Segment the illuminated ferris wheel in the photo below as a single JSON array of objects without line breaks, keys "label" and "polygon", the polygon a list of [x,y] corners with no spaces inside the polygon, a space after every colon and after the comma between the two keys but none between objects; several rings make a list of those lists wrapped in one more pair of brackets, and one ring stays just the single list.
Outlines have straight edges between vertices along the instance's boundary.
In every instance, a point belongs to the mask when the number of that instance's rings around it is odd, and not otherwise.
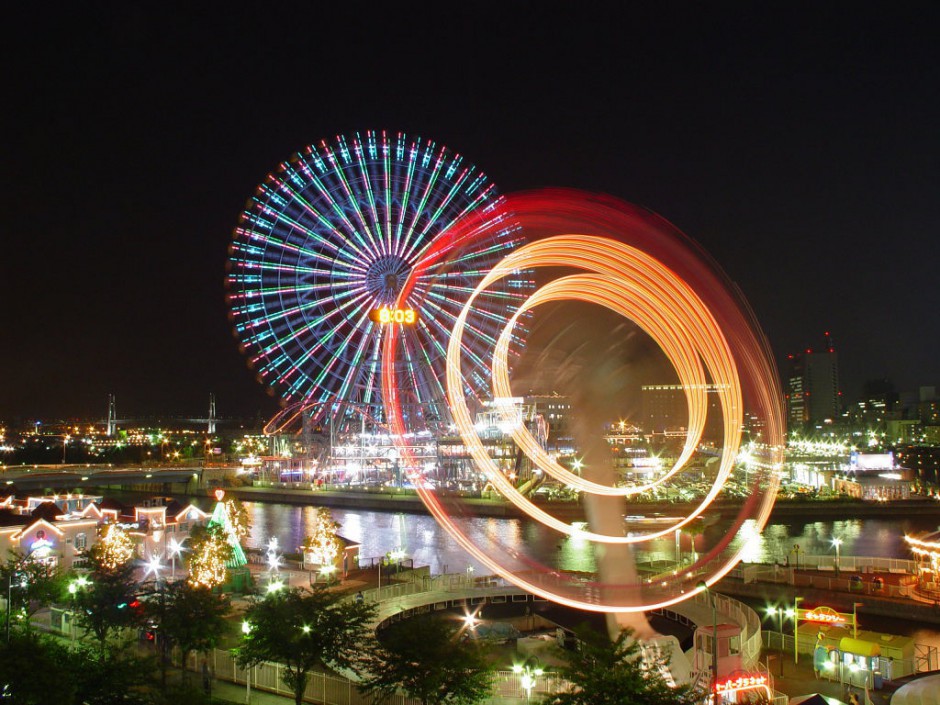
[{"label": "illuminated ferris wheel", "polygon": [[[402,400],[413,405],[425,423],[447,422],[445,364],[448,337],[465,301],[488,270],[519,243],[519,234],[498,204],[495,188],[481,171],[444,146],[399,134],[368,132],[307,147],[268,175],[245,206],[231,244],[227,280],[230,308],[237,336],[260,380],[275,390],[285,403],[318,406],[326,413],[339,401],[381,406],[381,333],[387,325],[401,326],[396,371]],[[475,396],[488,395],[488,355],[509,315],[534,288],[528,273],[520,272],[477,303],[464,342],[468,392]],[[449,243],[442,265],[427,267],[427,259],[439,246],[438,236],[459,220],[473,217],[489,222],[490,238],[461,250],[461,243]],[[422,272],[401,302],[400,289],[420,262]]]}]

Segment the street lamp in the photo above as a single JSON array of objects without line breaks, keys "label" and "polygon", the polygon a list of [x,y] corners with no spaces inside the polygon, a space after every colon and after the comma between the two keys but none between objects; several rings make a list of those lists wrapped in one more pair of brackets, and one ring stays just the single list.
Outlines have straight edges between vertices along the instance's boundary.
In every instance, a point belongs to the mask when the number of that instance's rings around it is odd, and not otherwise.
[{"label": "street lamp", "polygon": [[835,575],[838,576],[840,571],[840,548],[843,542],[842,538],[833,538],[831,542],[834,547],[836,552],[835,563],[834,570],[835,568]]},{"label": "street lamp", "polygon": [[533,657],[529,657],[521,664],[513,664],[512,671],[520,677],[520,684],[525,692],[526,702],[528,704],[531,696],[531,692],[536,685],[538,677],[542,676],[544,671],[538,661]]},{"label": "street lamp", "polygon": [[[177,538],[171,538],[169,544],[169,552],[171,559],[171,576],[173,580],[175,580],[176,562],[176,558],[183,552],[183,542],[175,540]],[[185,541],[184,537],[183,541]]]},{"label": "street lamp", "polygon": [[710,689],[713,699],[718,678],[718,657],[717,610],[714,595],[707,585],[703,580],[697,584],[697,588],[704,591],[708,596],[710,600],[712,609],[712,629],[711,660],[712,680]]},{"label": "street lamp", "polygon": [[152,554],[147,564],[147,571],[146,575],[149,576],[151,572],[153,573],[155,582],[158,582],[160,577],[159,573],[165,566],[161,563],[160,556],[156,554]]},{"label": "street lamp", "polygon": [[79,591],[91,584],[89,580],[85,575],[81,575],[69,583],[68,588],[72,601],[73,605],[70,622],[70,638],[74,641],[75,633],[75,602]]},{"label": "street lamp", "polygon": [[775,605],[766,608],[767,616],[775,620],[778,627],[780,638],[780,644],[778,649],[779,665],[779,676],[783,676],[784,645],[783,632],[783,627],[784,611],[782,607]]},{"label": "street lamp", "polygon": [[794,599],[793,617],[794,623],[794,663],[798,665],[798,649],[799,643],[798,636],[799,614],[799,604],[804,598],[796,596]]},{"label": "street lamp", "polygon": [[387,458],[392,462],[392,475],[395,486],[400,487],[402,486],[399,461],[400,461],[400,452],[393,446],[387,453]]},{"label": "street lamp", "polygon": [[[246,669],[246,705],[250,703],[251,695],[251,668],[249,665]],[[252,630],[252,624],[247,620],[243,620],[241,626],[241,630],[245,638],[249,636]]]},{"label": "street lamp", "polygon": [[795,566],[798,571],[800,567],[800,554],[803,549],[798,544],[794,544],[792,551],[795,555],[795,561],[796,565]]}]

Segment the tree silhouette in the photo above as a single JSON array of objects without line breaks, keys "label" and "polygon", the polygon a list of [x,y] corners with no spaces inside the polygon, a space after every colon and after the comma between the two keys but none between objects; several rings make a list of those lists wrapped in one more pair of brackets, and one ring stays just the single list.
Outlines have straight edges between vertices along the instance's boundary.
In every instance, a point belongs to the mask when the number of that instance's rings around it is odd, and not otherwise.
[{"label": "tree silhouette", "polygon": [[361,668],[363,655],[370,647],[372,638],[369,626],[375,607],[353,600],[343,600],[343,596],[322,586],[315,586],[310,589],[290,589],[271,594],[254,602],[245,613],[247,632],[242,646],[235,650],[237,661],[246,668],[268,660],[284,664],[283,681],[293,691],[296,704],[301,705],[311,670],[316,667],[338,668],[358,672]]},{"label": "tree silhouette", "polygon": [[368,675],[360,689],[386,700],[400,689],[425,705],[472,705],[488,697],[492,689],[493,669],[487,662],[485,649],[473,642],[459,640],[459,626],[437,616],[425,615],[397,622],[380,633],[379,643],[368,662]]},{"label": "tree silhouette", "polygon": [[613,643],[606,635],[583,626],[576,631],[578,642],[575,650],[562,652],[567,664],[558,669],[559,674],[571,684],[571,689],[547,697],[544,702],[549,705],[693,705],[701,700],[688,686],[673,687],[668,683],[663,671],[666,664],[660,661],[644,659],[640,644],[630,630],[624,630]]}]

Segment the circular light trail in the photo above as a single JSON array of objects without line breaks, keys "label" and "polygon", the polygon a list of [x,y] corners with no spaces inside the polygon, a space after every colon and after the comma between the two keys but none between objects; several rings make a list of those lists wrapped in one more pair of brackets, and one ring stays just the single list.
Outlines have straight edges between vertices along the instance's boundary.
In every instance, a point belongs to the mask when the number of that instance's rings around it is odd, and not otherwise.
[{"label": "circular light trail", "polygon": [[[430,512],[472,556],[496,573],[534,594],[577,608],[609,612],[638,612],[671,605],[688,598],[701,580],[709,586],[728,573],[740,559],[745,547],[733,552],[727,550],[733,534],[750,518],[762,529],[768,519],[780,478],[772,470],[779,467],[784,434],[778,381],[766,344],[746,303],[718,269],[680,233],[653,214],[615,200],[566,190],[509,196],[506,202],[523,229],[539,233],[543,237],[515,250],[486,274],[464,303],[448,342],[446,375],[449,407],[464,443],[479,469],[502,495],[529,516],[563,534],[604,544],[634,544],[670,534],[693,522],[719,496],[733,468],[740,442],[745,399],[762,424],[764,464],[771,472],[756,473],[754,488],[728,533],[691,565],[678,567],[666,579],[627,585],[607,584],[529,562],[530,570],[511,570],[505,566],[492,545],[480,547],[464,533],[440,497],[412,478]],[[531,309],[550,301],[577,300],[600,305],[633,321],[657,343],[676,370],[689,407],[689,432],[678,459],[670,470],[654,482],[627,487],[611,487],[595,483],[567,470],[546,452],[523,426],[513,427],[512,436],[534,465],[566,484],[588,493],[624,497],[647,491],[677,475],[698,447],[708,411],[706,389],[709,385],[719,396],[723,426],[721,458],[714,482],[702,500],[672,526],[638,536],[600,534],[563,522],[524,497],[493,461],[476,432],[464,392],[462,342],[465,322],[478,296],[518,270],[550,267],[573,269],[578,273],[556,278],[535,291],[516,310],[499,335],[492,357],[492,396],[512,397],[507,352],[516,322]],[[394,437],[404,435],[405,427],[395,393],[396,380],[397,330],[388,329],[383,350],[383,379],[389,424]],[[456,241],[477,236],[486,230],[475,223],[442,236]],[[503,555],[519,559],[519,547],[500,545]],[[407,449],[402,449],[406,466],[410,464]]]}]

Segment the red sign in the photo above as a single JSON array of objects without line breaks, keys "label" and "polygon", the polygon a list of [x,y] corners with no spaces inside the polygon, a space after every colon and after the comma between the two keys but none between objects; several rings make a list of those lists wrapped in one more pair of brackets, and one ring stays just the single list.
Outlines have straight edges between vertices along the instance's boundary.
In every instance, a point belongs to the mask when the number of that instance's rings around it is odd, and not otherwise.
[{"label": "red sign", "polygon": [[727,693],[760,688],[767,688],[767,680],[765,676],[761,675],[747,675],[721,682],[715,683],[715,693]]}]

